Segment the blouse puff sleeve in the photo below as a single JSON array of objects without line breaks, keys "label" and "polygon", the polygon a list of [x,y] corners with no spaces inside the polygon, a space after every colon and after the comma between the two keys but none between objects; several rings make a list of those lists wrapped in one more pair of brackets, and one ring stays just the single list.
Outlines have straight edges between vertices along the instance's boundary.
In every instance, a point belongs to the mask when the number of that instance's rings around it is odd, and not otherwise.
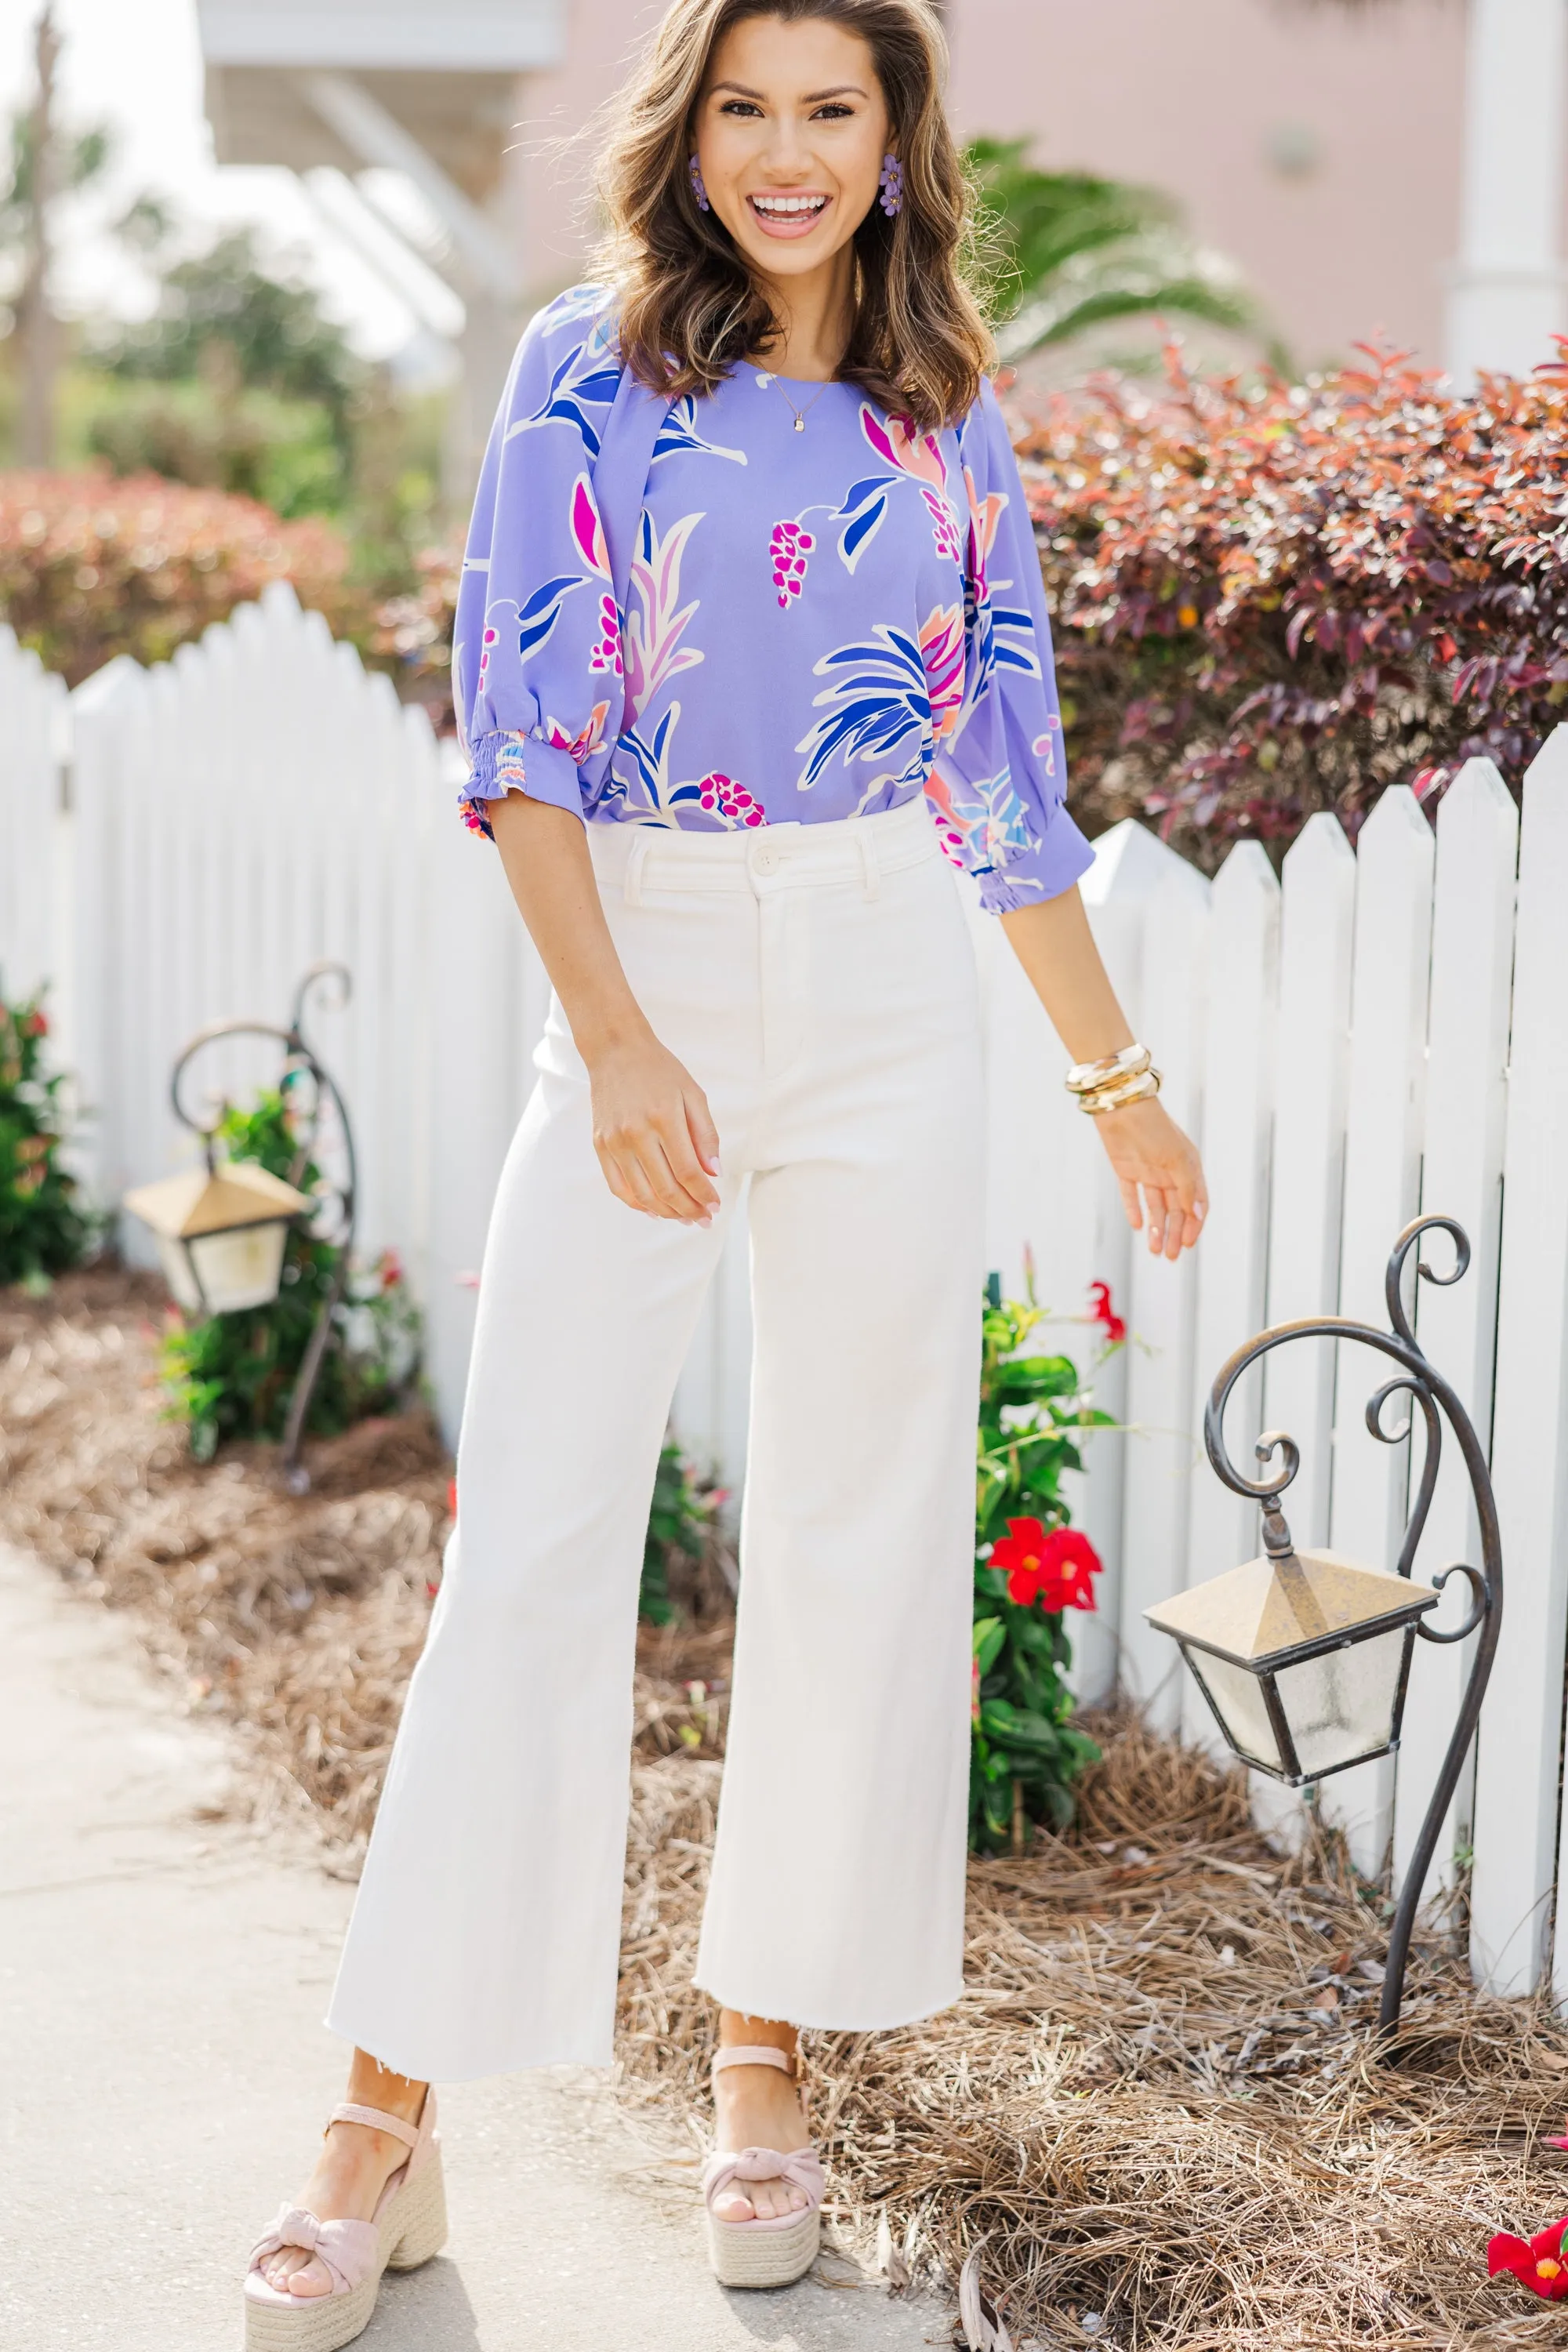
[{"label": "blouse puff sleeve", "polygon": [[454,625],[453,685],[458,728],[471,772],[458,797],[471,829],[490,835],[484,805],[512,790],[584,814],[585,770],[602,769],[620,729],[623,688],[620,630],[605,538],[593,488],[593,466],[622,372],[603,331],[607,299],[603,289],[585,287],[562,296],[534,317],[519,344],[486,453],[468,534]]},{"label": "blouse puff sleeve", "polygon": [[995,914],[1059,896],[1092,864],[1092,850],[1065,808],[1065,761],[1050,635],[1040,567],[1017,464],[994,389],[986,380],[958,433],[969,514],[964,685],[954,729],[939,749],[928,791],[942,820],[949,848],[977,878],[983,905]]}]

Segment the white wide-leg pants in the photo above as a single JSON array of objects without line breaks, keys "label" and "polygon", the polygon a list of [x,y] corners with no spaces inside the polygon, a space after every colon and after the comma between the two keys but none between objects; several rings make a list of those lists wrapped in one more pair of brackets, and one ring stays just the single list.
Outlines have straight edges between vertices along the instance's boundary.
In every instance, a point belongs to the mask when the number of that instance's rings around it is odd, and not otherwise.
[{"label": "white wide-leg pants", "polygon": [[875,2031],[934,2011],[961,1991],[982,1208],[980,1054],[976,977],[963,909],[922,803],[876,817],[708,836],[598,824],[588,828],[601,893],[629,982],[660,1037],[705,1088],[721,1136],[724,1213],[706,1231],[643,1216],[610,1194],[592,1150],[588,1080],[558,1006],[552,1006],[531,1097],[502,1172],[487,1246],[458,1461],[458,1527],[395,1747],[328,2020],[331,2028],[410,2077],[455,2080],[559,2062],[609,2063],[623,1886],[637,1594],[651,1487],[672,1393],[742,1178],[749,1173],[755,1353],[730,1738],[697,1979],[724,2006],[813,2027]]}]

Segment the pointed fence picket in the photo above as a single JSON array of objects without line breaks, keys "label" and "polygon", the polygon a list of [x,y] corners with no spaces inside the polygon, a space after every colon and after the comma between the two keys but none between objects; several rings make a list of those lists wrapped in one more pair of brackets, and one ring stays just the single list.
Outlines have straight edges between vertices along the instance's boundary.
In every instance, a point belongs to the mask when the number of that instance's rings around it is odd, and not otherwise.
[{"label": "pointed fence picket", "polygon": [[[1525,780],[1522,825],[1496,771],[1472,761],[1442,801],[1436,832],[1407,790],[1385,791],[1352,847],[1331,815],[1311,818],[1276,874],[1257,844],[1234,848],[1211,886],[1135,823],[1102,835],[1082,893],[1114,983],[1165,1070],[1165,1101],[1202,1141],[1213,1206],[1199,1253],[1173,1269],[1132,1243],[1095,1132],[1058,1086],[1066,1057],[997,926],[969,902],[979,967],[987,1084],[986,1263],[1054,1310],[1047,1342],[1069,1353],[1122,1427],[1090,1438],[1071,1501],[1104,1559],[1097,1614],[1074,1624],[1080,1695],[1137,1694],[1158,1721],[1212,1744],[1214,1727],[1142,1608],[1256,1550],[1257,1510],[1220,1487],[1202,1458],[1203,1405],[1218,1365],[1264,1322],[1338,1311],[1384,1323],[1383,1269],[1397,1229],[1415,1209],[1455,1215],[1471,1237],[1471,1272],[1449,1290],[1420,1286],[1418,1334],[1492,1442],[1509,1598],[1477,1762],[1437,1849],[1431,1892],[1461,1886],[1468,1845],[1473,1967],[1494,1990],[1522,1993],[1541,1979],[1568,1871],[1559,1827],[1568,1551],[1568,730],[1545,746]],[[305,965],[335,957],[353,971],[353,1003],[313,1006],[310,1029],[349,1097],[361,1150],[363,1244],[400,1249],[427,1318],[427,1367],[447,1433],[458,1428],[485,1230],[497,1178],[530,1087],[549,990],[492,856],[452,818],[453,752],[280,588],[151,672],[118,660],[70,696],[0,634],[0,972],[13,990],[46,980],[87,1115],[78,1160],[104,1203],[190,1151],[165,1103],[171,1058],[195,1027],[228,1013],[283,1022]],[[1232,1399],[1228,1439],[1241,1464],[1263,1426],[1289,1428],[1303,1455],[1287,1512],[1299,1538],[1390,1563],[1404,1523],[1411,1445],[1376,1445],[1361,1416],[1387,1367],[1363,1350],[1299,1345]],[[1346,1823],[1361,1866],[1403,1877],[1468,1665],[1459,1653],[1418,1645],[1398,1764],[1328,1781],[1317,1794],[1324,1818]],[[737,1483],[744,1460],[750,1323],[744,1215],[737,1217],[675,1403],[685,1441]],[[1440,1473],[1420,1570],[1476,1555],[1472,1507],[1450,1449]],[[209,1082],[237,1096],[275,1075],[276,1053],[263,1045],[215,1055]],[[1106,1361],[1086,1294],[1105,1280],[1132,1337]],[[1304,1818],[1300,1802],[1254,1779],[1259,1817],[1288,1840]],[[1558,1997],[1568,2004],[1568,1921],[1556,1933]]]},{"label": "pointed fence picket", "polygon": [[[1140,1235],[1134,1241],[1124,1315],[1137,1340],[1126,1358],[1126,1414],[1121,1594],[1122,1681],[1163,1730],[1175,1731],[1181,1720],[1183,1669],[1171,1642],[1147,1626],[1142,1612],[1186,1583],[1188,1517],[1197,1450],[1192,1423],[1196,1261],[1188,1254],[1174,1264],[1151,1255]],[[1211,894],[1201,877],[1188,866],[1167,876],[1151,894],[1143,927],[1143,1028],[1158,1027],[1164,1099],[1173,1117],[1201,1143],[1203,1129],[1203,1080]]]},{"label": "pointed fence picket", "polygon": [[[1528,771],[1523,793],[1508,1095],[1491,1466],[1498,1496],[1507,1597],[1491,1681],[1495,1698],[1483,1713],[1478,1750],[1471,1905],[1472,1962],[1481,1979],[1500,1993],[1527,1991],[1541,1979],[1551,1929],[1558,1815],[1568,1569],[1563,1516],[1568,1494],[1568,730],[1558,729]],[[1558,1969],[1568,1959],[1568,1939],[1558,1937]]]},{"label": "pointed fence picket", "polygon": [[[1280,892],[1267,858],[1255,842],[1233,849],[1215,881],[1211,900],[1206,1029],[1205,1044],[1204,1149],[1211,1205],[1197,1262],[1196,1347],[1189,1423],[1194,1444],[1200,1444],[1204,1401],[1215,1370],[1263,1320],[1268,1236],[1268,1198],[1275,1092]],[[1201,1581],[1256,1550],[1256,1507],[1226,1490],[1205,1466],[1191,1485],[1186,1581]],[[1216,1736],[1205,1703],[1189,1676],[1183,1683],[1183,1720],[1188,1738],[1209,1745]],[[1229,1421],[1234,1453],[1236,1431],[1257,1429],[1258,1382],[1254,1372],[1237,1389]],[[1245,1462],[1249,1450],[1244,1439],[1237,1456]]]},{"label": "pointed fence picket", "polygon": [[[1340,1277],[1340,1313],[1379,1327],[1385,1326],[1384,1274],[1392,1240],[1417,1209],[1419,1194],[1434,853],[1432,828],[1407,787],[1385,791],[1364,826],[1358,844],[1347,1128]],[[1363,1348],[1346,1343],[1337,1348],[1331,1542],[1339,1553],[1393,1565],[1404,1533],[1409,1443],[1385,1445],[1370,1436],[1364,1420],[1366,1400],[1389,1374],[1387,1361]],[[1369,1873],[1381,1868],[1391,1824],[1393,1766],[1385,1760],[1336,1776],[1322,1788],[1323,1813],[1346,1830],[1357,1865]],[[1397,1401],[1383,1425],[1396,1426],[1402,1413]]]},{"label": "pointed fence picket", "polygon": [[19,646],[12,631],[0,625],[0,706],[7,738],[5,755],[7,789],[0,789],[0,989],[13,998],[26,998],[58,977],[52,967],[52,950],[62,909],[59,874],[65,700],[63,681],[46,673],[34,652]]},{"label": "pointed fence picket", "polygon": [[[1443,800],[1437,817],[1421,1207],[1457,1218],[1472,1245],[1469,1272],[1448,1289],[1419,1285],[1415,1325],[1421,1346],[1449,1379],[1488,1444],[1495,1339],[1508,1043],[1519,825],[1513,802],[1489,761],[1468,761]],[[1473,1643],[1449,1648],[1418,1643],[1410,1680],[1395,1786],[1393,1863],[1394,1885],[1401,1887],[1452,1732],[1473,1658]],[[1479,1538],[1471,1490],[1456,1445],[1446,1433],[1432,1505],[1415,1574],[1426,1575],[1451,1562],[1480,1560]],[[1474,1774],[1467,1769],[1439,1842],[1429,1885],[1434,1893],[1456,1884],[1458,1853],[1469,1845]],[[1441,1631],[1463,1622],[1470,1601],[1467,1580],[1454,1577],[1432,1622]],[[1453,1249],[1435,1236],[1425,1254],[1439,1276],[1452,1269]]]}]

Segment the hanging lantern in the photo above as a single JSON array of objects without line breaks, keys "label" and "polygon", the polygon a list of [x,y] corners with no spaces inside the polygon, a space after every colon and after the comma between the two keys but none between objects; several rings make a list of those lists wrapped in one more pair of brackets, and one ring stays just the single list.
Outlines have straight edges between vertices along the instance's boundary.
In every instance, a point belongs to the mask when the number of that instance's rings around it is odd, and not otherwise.
[{"label": "hanging lantern", "polygon": [[1147,1621],[1176,1640],[1230,1748],[1247,1764],[1295,1788],[1389,1752],[1397,1746],[1417,1622],[1441,1597],[1431,1586],[1325,1551],[1296,1551],[1278,1507],[1265,1517],[1265,1555],[1144,1611]]},{"label": "hanging lantern", "polygon": [[178,1305],[191,1316],[218,1315],[264,1306],[278,1296],[289,1223],[315,1207],[311,1199],[255,1162],[239,1160],[200,1165],[126,1194],[123,1207],[148,1225],[155,1236],[164,1276]]}]

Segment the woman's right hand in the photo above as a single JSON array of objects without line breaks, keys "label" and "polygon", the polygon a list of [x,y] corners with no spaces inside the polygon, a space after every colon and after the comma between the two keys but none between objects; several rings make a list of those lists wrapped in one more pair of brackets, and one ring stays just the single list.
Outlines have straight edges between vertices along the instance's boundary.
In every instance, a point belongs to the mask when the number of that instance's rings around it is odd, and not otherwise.
[{"label": "woman's right hand", "polygon": [[710,1224],[718,1207],[719,1140],[704,1093],[677,1058],[649,1033],[599,1048],[589,1060],[594,1145],[611,1192],[629,1206],[652,1216],[702,1225]]}]

